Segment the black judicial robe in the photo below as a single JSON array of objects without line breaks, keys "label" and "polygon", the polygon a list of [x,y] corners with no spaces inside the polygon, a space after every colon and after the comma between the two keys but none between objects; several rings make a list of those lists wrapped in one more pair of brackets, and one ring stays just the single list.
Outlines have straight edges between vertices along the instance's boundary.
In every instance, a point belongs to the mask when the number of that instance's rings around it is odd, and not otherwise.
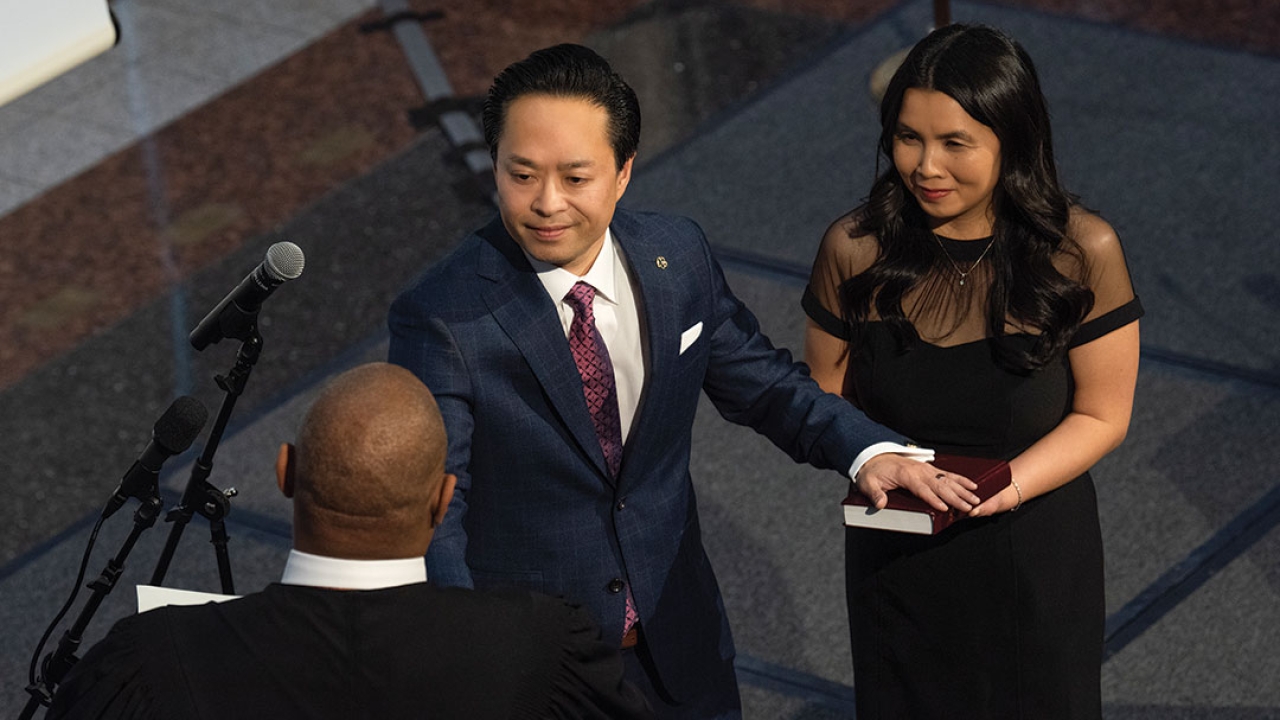
[{"label": "black judicial robe", "polygon": [[125,618],[71,670],[56,693],[48,718],[463,718],[650,718],[646,702],[634,688],[622,682],[623,665],[616,649],[601,641],[599,629],[582,609],[555,598],[524,591],[481,592],[420,584],[370,591],[351,591],[273,584],[260,593],[224,603],[163,608]]}]

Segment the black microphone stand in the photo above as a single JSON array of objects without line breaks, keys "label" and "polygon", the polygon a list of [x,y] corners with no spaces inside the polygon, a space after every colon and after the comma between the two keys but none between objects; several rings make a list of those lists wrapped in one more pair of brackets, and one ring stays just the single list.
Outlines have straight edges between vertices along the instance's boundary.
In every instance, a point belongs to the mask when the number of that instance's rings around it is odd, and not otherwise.
[{"label": "black microphone stand", "polygon": [[40,706],[50,704],[57,685],[78,660],[75,653],[81,642],[84,631],[103,600],[114,588],[124,568],[124,562],[142,533],[154,525],[162,507],[157,484],[134,514],[134,526],[118,553],[108,562],[107,566],[98,578],[87,585],[93,592],[71,628],[64,632],[55,651],[45,656],[41,664],[41,669],[35,683],[26,689],[31,696],[20,717],[24,720],[31,718]]},{"label": "black microphone stand", "polygon": [[166,521],[174,523],[151,580],[152,585],[161,585],[185,527],[197,512],[210,522],[211,541],[215,550],[223,594],[235,594],[227,548],[228,540],[224,519],[230,511],[230,499],[238,493],[233,487],[221,492],[207,481],[213,466],[213,459],[236,401],[243,391],[250,374],[260,355],[263,344],[254,313],[249,323],[233,369],[228,374],[215,377],[218,386],[224,390],[225,396],[203,452],[193,465],[189,481],[179,504],[166,514]]}]

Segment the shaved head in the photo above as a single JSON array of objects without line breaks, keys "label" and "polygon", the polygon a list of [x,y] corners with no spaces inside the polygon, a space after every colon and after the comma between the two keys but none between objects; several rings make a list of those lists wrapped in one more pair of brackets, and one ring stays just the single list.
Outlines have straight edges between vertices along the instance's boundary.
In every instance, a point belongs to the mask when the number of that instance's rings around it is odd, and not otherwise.
[{"label": "shaved head", "polygon": [[342,373],[329,382],[304,417],[292,454],[286,492],[293,496],[295,547],[306,552],[355,559],[387,559],[424,554],[440,507],[447,442],[442,418],[430,391],[407,369],[384,363],[370,363]]}]

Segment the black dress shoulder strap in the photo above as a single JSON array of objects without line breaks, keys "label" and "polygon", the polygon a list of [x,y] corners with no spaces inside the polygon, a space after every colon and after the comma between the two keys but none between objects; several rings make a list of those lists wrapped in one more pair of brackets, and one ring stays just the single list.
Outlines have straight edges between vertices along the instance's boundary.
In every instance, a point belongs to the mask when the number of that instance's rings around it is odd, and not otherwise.
[{"label": "black dress shoulder strap", "polygon": [[851,337],[848,325],[838,317],[829,311],[821,302],[811,288],[807,284],[801,303],[806,315],[825,331],[833,336],[845,341],[849,341]]},{"label": "black dress shoulder strap", "polygon": [[1132,300],[1081,325],[1073,336],[1069,346],[1073,348],[1090,342],[1139,319],[1144,314],[1144,310],[1138,297],[1136,295]]}]

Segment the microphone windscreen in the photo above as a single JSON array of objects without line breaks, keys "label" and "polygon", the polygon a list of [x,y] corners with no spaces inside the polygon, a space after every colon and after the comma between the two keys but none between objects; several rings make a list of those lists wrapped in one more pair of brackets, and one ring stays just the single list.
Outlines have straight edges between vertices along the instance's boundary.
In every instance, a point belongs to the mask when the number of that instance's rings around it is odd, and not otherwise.
[{"label": "microphone windscreen", "polygon": [[208,413],[203,403],[191,396],[181,396],[174,401],[154,425],[154,438],[156,443],[172,454],[177,454],[186,450],[199,434],[206,422]]},{"label": "microphone windscreen", "polygon": [[297,278],[302,273],[305,263],[304,253],[296,244],[286,241],[276,243],[268,248],[264,264],[267,272],[277,280],[281,282]]}]

